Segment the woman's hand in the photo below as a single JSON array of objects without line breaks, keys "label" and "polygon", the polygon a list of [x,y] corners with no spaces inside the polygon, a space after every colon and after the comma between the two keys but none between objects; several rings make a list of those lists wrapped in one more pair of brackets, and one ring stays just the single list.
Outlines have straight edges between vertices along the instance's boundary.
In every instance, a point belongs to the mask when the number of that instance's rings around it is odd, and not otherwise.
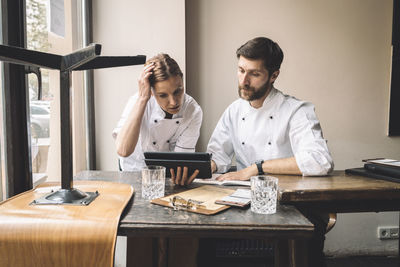
[{"label": "woman's hand", "polygon": [[171,177],[172,182],[177,185],[181,185],[182,186],[191,184],[198,174],[199,172],[199,170],[195,170],[191,176],[189,178],[188,175],[188,168],[186,167],[183,168],[183,175],[182,173],[182,169],[181,167],[177,167],[177,173],[175,176],[175,172],[173,168],[170,169]]},{"label": "woman's hand", "polygon": [[145,66],[138,80],[139,89],[138,92],[139,98],[146,101],[150,99],[151,95],[151,88],[149,80],[150,75],[154,74],[153,73],[153,70],[155,66],[154,63],[150,63],[149,65]]}]

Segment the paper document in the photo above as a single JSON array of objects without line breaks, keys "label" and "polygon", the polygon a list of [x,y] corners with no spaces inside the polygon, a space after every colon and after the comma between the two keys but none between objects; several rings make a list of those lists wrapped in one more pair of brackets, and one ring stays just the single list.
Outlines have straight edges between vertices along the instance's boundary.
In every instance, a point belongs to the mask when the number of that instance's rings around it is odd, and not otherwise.
[{"label": "paper document", "polygon": [[216,180],[217,178],[218,177],[222,175],[223,174],[217,173],[211,175],[213,176],[209,179],[196,179],[192,182],[196,183],[205,184],[224,185],[231,185],[246,186],[250,186],[250,182],[249,180],[245,181],[241,180],[226,180],[222,181]]},{"label": "paper document", "polygon": [[247,189],[238,189],[231,195],[229,196],[239,198],[250,199],[251,197],[251,190]]},{"label": "paper document", "polygon": [[362,161],[370,163],[380,164],[388,166],[396,167],[400,167],[400,162],[399,160],[389,159],[367,159]]},{"label": "paper document", "polygon": [[241,207],[245,207],[250,204],[251,198],[251,191],[248,189],[238,189],[232,194],[224,197],[216,201],[217,204],[223,204],[233,206]]}]

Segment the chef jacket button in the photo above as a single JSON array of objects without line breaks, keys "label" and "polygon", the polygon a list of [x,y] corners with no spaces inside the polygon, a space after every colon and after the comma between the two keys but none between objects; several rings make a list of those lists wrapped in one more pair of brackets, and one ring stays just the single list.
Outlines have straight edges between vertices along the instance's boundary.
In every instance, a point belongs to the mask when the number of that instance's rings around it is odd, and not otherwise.
[{"label": "chef jacket button", "polygon": [[153,121],[156,123],[159,121],[155,120]]},{"label": "chef jacket button", "polygon": [[168,141],[167,139],[167,143],[170,143],[169,139]]},{"label": "chef jacket button", "polygon": [[176,121],[176,124],[179,124],[179,121]]},{"label": "chef jacket button", "polygon": [[242,119],[244,122],[245,118],[245,117],[243,117]]},{"label": "chef jacket button", "polygon": [[270,119],[273,119],[273,116],[270,116]]},{"label": "chef jacket button", "polygon": [[154,140],[153,145],[156,145],[156,142]]},{"label": "chef jacket button", "polygon": [[271,145],[271,142],[268,142],[268,145]]},{"label": "chef jacket button", "polygon": [[246,142],[242,142],[242,145],[246,144],[244,143]]}]

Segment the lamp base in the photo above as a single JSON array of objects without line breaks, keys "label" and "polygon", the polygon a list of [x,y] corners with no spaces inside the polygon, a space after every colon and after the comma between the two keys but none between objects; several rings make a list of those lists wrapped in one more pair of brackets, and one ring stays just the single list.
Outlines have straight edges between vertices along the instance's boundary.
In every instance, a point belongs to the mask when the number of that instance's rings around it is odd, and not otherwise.
[{"label": "lamp base", "polygon": [[73,189],[61,189],[59,190],[32,201],[30,204],[33,205],[76,205],[87,206],[99,195],[98,191],[94,192],[83,192],[78,189],[71,188]]}]

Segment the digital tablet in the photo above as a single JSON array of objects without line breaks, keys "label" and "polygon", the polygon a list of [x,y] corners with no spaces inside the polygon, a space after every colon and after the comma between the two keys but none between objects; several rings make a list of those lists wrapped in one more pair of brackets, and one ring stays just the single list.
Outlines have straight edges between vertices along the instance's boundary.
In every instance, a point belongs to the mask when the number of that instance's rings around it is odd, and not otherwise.
[{"label": "digital tablet", "polygon": [[166,176],[170,178],[170,168],[174,169],[176,174],[177,167],[188,167],[188,173],[189,177],[197,168],[200,171],[196,178],[209,178],[212,176],[211,169],[211,154],[203,152],[144,152],[145,161],[146,165],[155,165],[162,166],[166,167]]}]

